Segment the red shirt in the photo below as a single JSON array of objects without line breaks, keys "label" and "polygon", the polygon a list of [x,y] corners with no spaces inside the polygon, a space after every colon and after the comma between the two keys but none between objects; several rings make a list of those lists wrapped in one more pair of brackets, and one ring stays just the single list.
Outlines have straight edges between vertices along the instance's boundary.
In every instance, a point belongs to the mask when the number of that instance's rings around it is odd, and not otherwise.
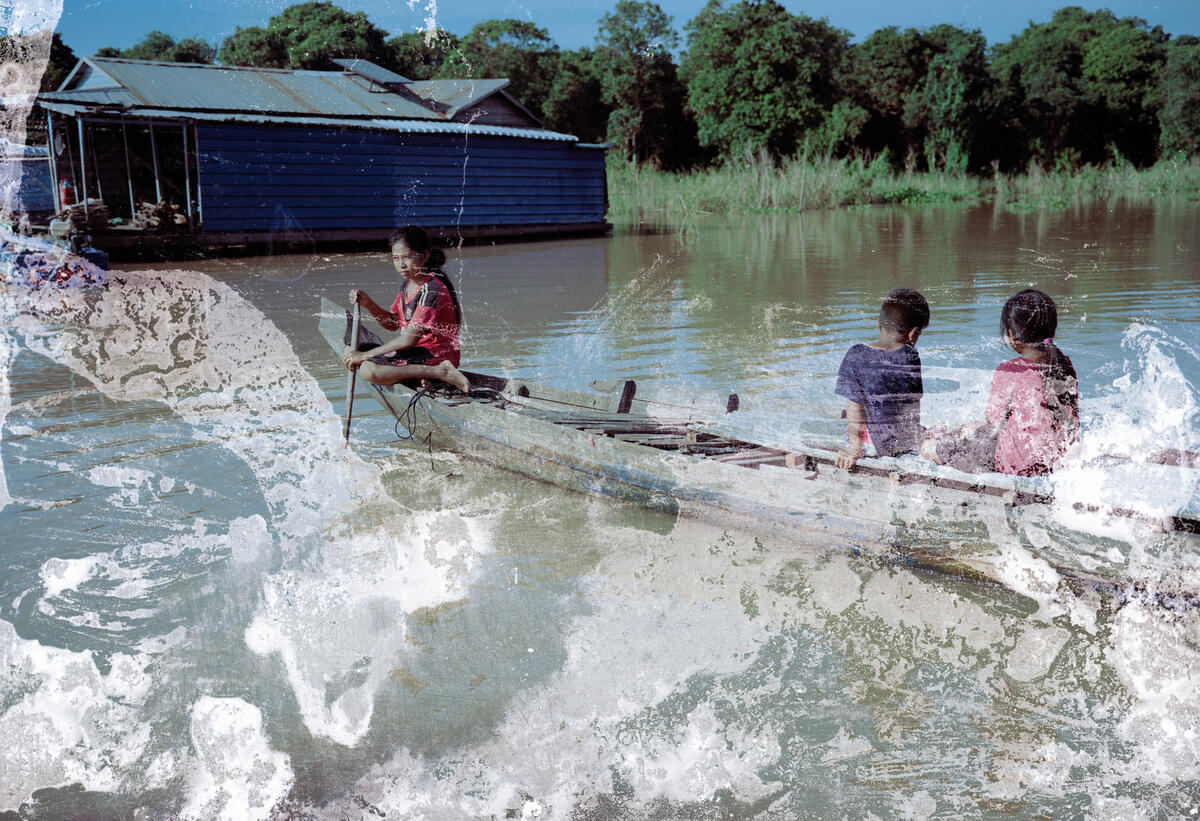
[{"label": "red shirt", "polygon": [[[411,322],[420,325],[424,330],[415,342],[414,346],[425,348],[433,355],[427,364],[431,365],[446,361],[457,367],[460,361],[459,327],[454,302],[446,286],[438,277],[430,275],[421,285],[412,299],[406,299],[407,285],[400,290],[390,310],[400,321],[399,331],[403,331]],[[403,357],[403,351],[398,351],[399,356]]]}]

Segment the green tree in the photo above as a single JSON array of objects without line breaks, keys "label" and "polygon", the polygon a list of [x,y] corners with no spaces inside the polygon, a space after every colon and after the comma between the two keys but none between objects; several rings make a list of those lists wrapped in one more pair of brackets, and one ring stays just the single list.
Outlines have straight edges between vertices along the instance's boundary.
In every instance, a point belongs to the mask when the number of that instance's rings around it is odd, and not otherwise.
[{"label": "green tree", "polygon": [[990,88],[985,54],[986,42],[978,31],[965,31],[949,25],[940,25],[918,35],[925,45],[926,65],[924,74],[905,99],[903,121],[910,135],[919,136],[922,140],[927,168],[966,171],[976,142],[976,137],[986,115],[983,101]]},{"label": "green tree", "polygon": [[1009,41],[994,47],[990,69],[997,82],[997,109],[1012,144],[1020,146],[1015,162],[1022,163],[1029,157],[1047,168],[1059,160],[1079,155],[1079,146],[1088,144],[1085,135],[1097,127],[1096,111],[1088,97],[1082,75],[1083,48],[1101,27],[1109,27],[1116,20],[1110,11],[1094,14],[1077,7],[1058,10],[1048,24],[1032,24]]},{"label": "green tree", "polygon": [[286,42],[282,36],[268,28],[252,26],[250,27],[239,27],[223,41],[219,51],[218,58],[221,64],[231,66],[248,66],[264,68],[281,68],[289,66]]},{"label": "green tree", "polygon": [[462,40],[457,49],[449,53],[437,76],[445,77],[504,78],[509,80],[508,92],[532,111],[539,111],[549,94],[558,62],[558,49],[546,31],[529,22],[513,19],[493,19],[476,24]]},{"label": "green tree", "polygon": [[1093,100],[1104,113],[1106,140],[1127,158],[1140,165],[1152,164],[1156,158],[1158,133],[1156,95],[1158,75],[1165,58],[1161,32],[1146,30],[1144,21],[1128,19],[1090,40],[1084,48],[1082,72]]},{"label": "green tree", "polygon": [[1160,74],[1157,94],[1161,149],[1166,154],[1184,153],[1193,156],[1200,155],[1200,37],[1185,35],[1170,42],[1166,49],[1166,60]]},{"label": "green tree", "polygon": [[688,50],[682,65],[690,107],[696,116],[700,142],[729,157],[763,149],[778,157],[796,153],[804,135],[821,127],[841,95],[838,80],[847,57],[849,34],[821,20],[791,14],[774,0],[743,0],[727,8],[722,0],[711,0],[688,25]]},{"label": "green tree", "polygon": [[613,11],[600,19],[595,62],[601,81],[602,100],[610,107],[607,136],[629,158],[637,162],[652,160],[662,166],[676,167],[691,160],[687,138],[696,131],[687,121],[684,111],[685,92],[670,52],[679,45],[679,37],[672,25],[672,19],[656,3],[619,0]]},{"label": "green tree", "polygon": [[990,70],[997,83],[996,109],[1004,130],[996,133],[1022,149],[1018,162],[1029,157],[1047,167],[1108,160],[1112,145],[1144,162],[1152,159],[1147,136],[1155,132],[1152,92],[1157,83],[1157,66],[1162,63],[1161,44],[1165,38],[1160,29],[1147,30],[1145,21],[1137,18],[1118,19],[1108,10],[1089,12],[1075,6],[1058,10],[1048,23],[1031,25],[1011,40],[994,48]]},{"label": "green tree", "polygon": [[387,41],[386,45],[391,52],[387,67],[410,79],[419,80],[428,80],[438,75],[449,58],[460,45],[457,36],[440,29],[430,32],[419,31],[403,33]]},{"label": "green tree", "polygon": [[39,89],[41,91],[50,91],[58,88],[77,63],[78,59],[71,48],[64,43],[56,31],[52,36],[47,65],[42,77]]},{"label": "green tree", "polygon": [[852,150],[857,139],[870,118],[870,114],[863,108],[847,100],[840,100],[830,109],[818,127],[810,131],[812,148],[818,153],[830,157],[836,154],[847,153]]},{"label": "green tree", "polygon": [[187,38],[178,42],[170,35],[158,30],[150,31],[140,42],[129,48],[121,50],[116,56],[131,59],[211,64],[216,56],[216,49],[211,44],[196,38]]},{"label": "green tree", "polygon": [[239,28],[222,43],[219,56],[222,64],[328,70],[337,69],[334,58],[358,58],[381,64],[391,63],[392,53],[385,43],[387,32],[374,26],[362,12],[351,13],[329,2],[316,0],[287,7],[269,20],[266,27]]},{"label": "green tree", "polygon": [[574,51],[565,51],[560,53],[559,67],[542,110],[547,128],[572,134],[585,142],[603,142],[606,138],[610,106],[604,102],[602,84],[594,50],[584,48]]},{"label": "green tree", "polygon": [[860,44],[852,46],[840,82],[851,101],[867,114],[857,138],[857,144],[872,154],[887,152],[894,158],[917,157],[922,141],[921,137],[906,125],[904,116],[907,99],[923,80],[928,68],[928,60],[922,34],[913,27],[902,31],[895,25],[876,30]]},{"label": "green tree", "polygon": [[177,43],[171,59],[175,62],[181,62],[210,64],[214,61],[217,50],[215,46],[199,38],[185,38]]}]

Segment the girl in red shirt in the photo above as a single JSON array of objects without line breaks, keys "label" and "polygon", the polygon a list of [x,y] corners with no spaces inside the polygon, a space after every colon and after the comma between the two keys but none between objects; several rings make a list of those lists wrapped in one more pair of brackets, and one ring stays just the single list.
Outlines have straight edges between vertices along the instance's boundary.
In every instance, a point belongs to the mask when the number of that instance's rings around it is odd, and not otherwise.
[{"label": "girl in red shirt", "polygon": [[373,384],[389,385],[412,379],[434,379],[450,384],[464,392],[469,390],[469,380],[456,368],[460,361],[459,333],[461,314],[452,285],[441,267],[445,261],[445,253],[433,245],[428,233],[418,227],[410,226],[398,230],[391,236],[392,263],[405,282],[389,310],[382,308],[365,293],[354,289],[350,294],[350,302],[363,306],[384,329],[401,332],[397,336],[377,347],[362,351],[353,351],[348,345],[343,352],[347,369],[358,369],[359,375]]}]

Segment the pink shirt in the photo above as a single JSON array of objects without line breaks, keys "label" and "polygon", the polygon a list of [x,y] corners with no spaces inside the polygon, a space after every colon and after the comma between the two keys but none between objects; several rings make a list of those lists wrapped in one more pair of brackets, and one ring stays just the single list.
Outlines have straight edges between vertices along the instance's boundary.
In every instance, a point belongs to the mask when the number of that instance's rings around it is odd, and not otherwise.
[{"label": "pink shirt", "polygon": [[1043,382],[1043,367],[1021,356],[1000,364],[994,374],[986,414],[987,422],[1001,427],[995,451],[995,467],[998,472],[1021,475],[1033,475],[1049,472],[1078,436],[1078,421],[1076,417],[1064,428],[1056,425],[1050,409],[1046,403]]}]

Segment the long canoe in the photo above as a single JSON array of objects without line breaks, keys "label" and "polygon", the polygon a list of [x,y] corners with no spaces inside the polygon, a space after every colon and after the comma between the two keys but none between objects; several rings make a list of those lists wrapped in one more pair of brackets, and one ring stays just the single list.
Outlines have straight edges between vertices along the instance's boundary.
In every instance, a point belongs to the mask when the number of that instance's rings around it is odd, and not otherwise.
[{"label": "long canoe", "polygon": [[[385,409],[408,430],[428,438],[431,444],[534,478],[585,493],[622,499],[667,512],[804,537],[807,542],[852,550],[882,562],[896,562],[971,577],[1000,580],[1015,573],[1034,573],[1047,560],[1059,579],[1093,588],[1114,588],[1107,576],[1066,557],[1010,550],[1046,542],[1046,533],[1073,527],[1110,551],[1113,539],[1131,544],[1173,537],[1191,551],[1200,545],[1200,473],[1184,454],[1172,464],[1136,464],[1115,458],[1052,478],[966,473],[914,457],[861,459],[851,472],[837,468],[833,444],[762,443],[737,433],[738,396],[684,398],[672,393],[647,396],[632,380],[606,385],[593,382],[591,391],[571,391],[465,370],[472,387],[467,395],[447,386],[368,386]],[[339,354],[348,335],[345,309],[322,299],[320,333]]]}]

